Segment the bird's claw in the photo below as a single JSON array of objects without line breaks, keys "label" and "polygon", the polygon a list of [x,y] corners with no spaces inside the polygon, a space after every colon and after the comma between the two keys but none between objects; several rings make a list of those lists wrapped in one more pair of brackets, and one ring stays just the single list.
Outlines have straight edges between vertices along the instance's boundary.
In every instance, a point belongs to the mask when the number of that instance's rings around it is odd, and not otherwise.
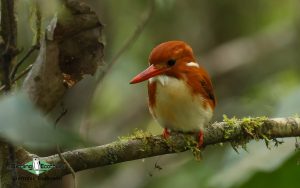
[{"label": "bird's claw", "polygon": [[197,146],[200,150],[203,146],[204,139],[203,136],[204,138],[203,132],[201,129],[198,134],[198,142]]},{"label": "bird's claw", "polygon": [[169,138],[170,134],[169,130],[166,128],[164,128],[162,136],[165,138],[163,139],[165,139]]}]

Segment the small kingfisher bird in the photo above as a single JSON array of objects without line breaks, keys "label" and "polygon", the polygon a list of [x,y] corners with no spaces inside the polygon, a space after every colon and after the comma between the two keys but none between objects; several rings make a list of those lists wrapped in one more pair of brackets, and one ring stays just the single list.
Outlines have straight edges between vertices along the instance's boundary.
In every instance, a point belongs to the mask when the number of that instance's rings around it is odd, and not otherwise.
[{"label": "small kingfisher bird", "polygon": [[150,112],[156,121],[164,128],[163,135],[164,138],[168,138],[170,131],[189,132],[199,132],[198,137],[199,135],[198,147],[200,148],[203,143],[203,129],[208,126],[213,114],[214,109],[216,105],[216,101],[211,80],[207,72],[196,61],[191,47],[183,41],[169,41],[160,44],[153,49],[149,57],[149,67],[145,70],[133,78],[129,83],[133,84],[148,80],[148,103]]}]

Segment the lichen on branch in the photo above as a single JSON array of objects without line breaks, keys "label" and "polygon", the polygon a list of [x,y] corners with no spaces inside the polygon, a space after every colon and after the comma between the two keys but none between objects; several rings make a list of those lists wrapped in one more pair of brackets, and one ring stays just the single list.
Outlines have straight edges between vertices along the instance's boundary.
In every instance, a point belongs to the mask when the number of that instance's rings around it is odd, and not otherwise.
[{"label": "lichen on branch", "polygon": [[248,150],[246,145],[249,141],[253,139],[256,140],[263,139],[268,147],[271,140],[268,134],[264,133],[261,131],[261,127],[268,118],[264,116],[260,117],[250,118],[252,117],[245,117],[241,119],[237,119],[236,117],[229,118],[225,115],[223,115],[223,121],[226,122],[226,126],[224,126],[225,135],[224,138],[226,139],[230,137],[230,134],[235,132],[235,129],[241,129],[241,134],[235,139],[230,142],[233,148],[237,153],[238,151],[238,147],[242,147],[244,150]]}]

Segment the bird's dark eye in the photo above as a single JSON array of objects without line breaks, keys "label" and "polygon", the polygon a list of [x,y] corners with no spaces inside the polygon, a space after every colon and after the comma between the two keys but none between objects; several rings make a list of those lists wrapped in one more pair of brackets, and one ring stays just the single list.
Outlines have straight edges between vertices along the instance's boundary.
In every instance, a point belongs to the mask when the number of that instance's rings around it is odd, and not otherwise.
[{"label": "bird's dark eye", "polygon": [[172,59],[167,61],[167,65],[170,67],[174,66],[176,63],[176,61]]}]

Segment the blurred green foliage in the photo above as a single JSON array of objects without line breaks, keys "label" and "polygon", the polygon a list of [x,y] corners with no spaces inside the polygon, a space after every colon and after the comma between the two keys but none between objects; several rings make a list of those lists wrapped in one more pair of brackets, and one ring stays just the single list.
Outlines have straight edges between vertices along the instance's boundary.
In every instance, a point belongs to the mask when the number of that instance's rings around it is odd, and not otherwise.
[{"label": "blurred green foliage", "polygon": [[20,93],[9,96],[2,97],[0,103],[0,117],[1,121],[0,132],[0,137],[8,141],[17,145],[22,146],[34,148],[39,148],[44,150],[55,147],[58,143],[61,146],[77,146],[84,143],[80,136],[62,129],[60,128],[55,128],[54,124],[49,121],[35,108],[31,102],[26,96],[25,94]]},{"label": "blurred green foliage", "polygon": [[281,164],[282,165],[275,170],[267,172],[259,172],[254,175],[251,179],[244,183],[242,187],[249,188],[264,187],[281,188],[281,187],[288,188],[294,188],[299,186],[299,162],[300,158],[299,156],[300,152],[297,152],[297,153],[287,160]]}]

